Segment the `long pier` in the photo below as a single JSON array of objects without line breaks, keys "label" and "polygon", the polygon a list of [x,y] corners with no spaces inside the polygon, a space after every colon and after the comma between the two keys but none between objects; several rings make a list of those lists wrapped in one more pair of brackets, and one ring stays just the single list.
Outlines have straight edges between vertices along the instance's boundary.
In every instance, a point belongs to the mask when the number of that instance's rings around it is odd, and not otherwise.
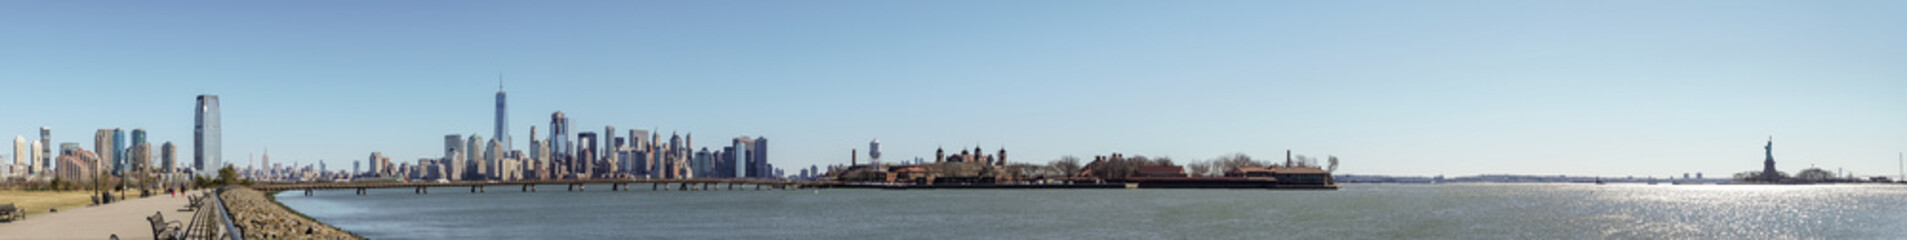
[{"label": "long pier", "polygon": [[431,188],[460,187],[468,187],[471,192],[486,192],[488,186],[520,186],[520,192],[536,192],[539,185],[565,185],[568,191],[587,191],[586,184],[609,184],[611,191],[630,191],[630,185],[641,184],[649,184],[651,190],[680,190],[684,191],[699,190],[737,190],[738,185],[745,189],[751,187],[756,190],[771,189],[824,188],[840,185],[840,182],[725,178],[702,178],[700,179],[576,179],[542,180],[488,181],[423,182],[372,181],[368,182],[325,182],[303,183],[263,183],[255,184],[249,187],[262,191],[305,190],[305,195],[311,195],[313,190],[334,189],[355,189],[358,195],[368,194],[368,189],[383,188],[413,188],[415,194],[428,194]]}]

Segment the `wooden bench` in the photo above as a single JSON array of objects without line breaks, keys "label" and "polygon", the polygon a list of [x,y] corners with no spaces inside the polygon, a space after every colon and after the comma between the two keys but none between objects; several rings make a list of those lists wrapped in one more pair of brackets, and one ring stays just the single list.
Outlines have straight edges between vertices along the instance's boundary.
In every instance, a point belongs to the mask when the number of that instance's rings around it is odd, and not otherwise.
[{"label": "wooden bench", "polygon": [[24,219],[25,215],[25,210],[11,203],[6,204],[0,204],[0,217],[5,217],[9,221],[16,221]]},{"label": "wooden bench", "polygon": [[155,239],[159,239],[163,240],[170,239],[179,239],[178,234],[184,226],[183,224],[178,221],[165,221],[161,212],[155,212],[155,215],[148,217]]}]

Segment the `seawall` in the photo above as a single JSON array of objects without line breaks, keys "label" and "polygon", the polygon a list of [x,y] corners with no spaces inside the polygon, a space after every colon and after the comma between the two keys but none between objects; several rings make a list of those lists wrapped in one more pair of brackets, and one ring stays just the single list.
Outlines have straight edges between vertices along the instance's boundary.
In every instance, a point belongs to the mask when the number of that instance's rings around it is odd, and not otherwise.
[{"label": "seawall", "polygon": [[220,195],[232,215],[236,230],[247,239],[363,239],[356,235],[314,220],[290,210],[275,201],[264,192],[244,187],[232,187]]}]

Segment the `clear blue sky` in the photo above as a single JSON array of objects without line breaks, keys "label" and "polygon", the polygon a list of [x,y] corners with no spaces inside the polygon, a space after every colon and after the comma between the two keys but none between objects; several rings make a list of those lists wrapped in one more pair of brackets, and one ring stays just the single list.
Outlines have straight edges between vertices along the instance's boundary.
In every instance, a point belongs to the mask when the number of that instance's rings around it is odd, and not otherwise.
[{"label": "clear blue sky", "polygon": [[772,162],[781,167],[846,163],[848,151],[880,137],[888,159],[931,158],[934,148],[1007,147],[1012,161],[1044,162],[1066,155],[1126,154],[1171,157],[1183,163],[1237,152],[1277,159],[1288,148],[1300,154],[1340,156],[1345,174],[1575,174],[1661,176],[1695,171],[1717,176],[1760,168],[1764,139],[1773,134],[1781,170],[1795,172],[1811,163],[1868,174],[1894,174],[1897,152],[1907,151],[1907,6],[1900,1],[1609,1],[1585,2],[1478,1],[1451,2],[1135,1],[628,1],[574,2],[410,1],[386,2],[150,2],[0,1],[0,132],[36,139],[39,126],[53,126],[56,142],[78,142],[90,149],[94,128],[149,128],[154,143],[171,140],[190,150],[195,94],[222,95],[226,161],[240,164],[269,146],[275,161],[328,161],[335,170],[378,150],[401,161],[440,156],[443,134],[492,134],[491,106],[498,73],[504,73],[516,146],[526,145],[528,125],[547,129],[550,112],[562,110],[574,119],[575,131],[600,131],[603,125],[695,134],[698,146],[718,146],[739,135],[770,137]]}]

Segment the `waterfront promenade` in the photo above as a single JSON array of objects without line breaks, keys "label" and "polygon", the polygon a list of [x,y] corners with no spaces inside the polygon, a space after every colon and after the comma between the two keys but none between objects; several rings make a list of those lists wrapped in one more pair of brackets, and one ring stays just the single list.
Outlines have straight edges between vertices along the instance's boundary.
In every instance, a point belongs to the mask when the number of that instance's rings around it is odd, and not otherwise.
[{"label": "waterfront promenade", "polygon": [[[151,224],[145,219],[158,211],[168,221],[188,222],[194,211],[182,211],[188,202],[186,195],[157,195],[152,197],[129,199],[111,204],[65,209],[56,213],[38,214],[21,221],[0,224],[0,239],[105,239],[115,234],[121,239],[153,239]],[[202,194],[211,190],[188,191],[189,194]]]},{"label": "waterfront promenade", "polygon": [[328,182],[306,183],[262,183],[249,186],[260,191],[274,191],[336,189],[357,189],[361,195],[364,189],[381,188],[415,188],[417,193],[427,193],[432,188],[459,187],[468,187],[470,192],[480,192],[487,191],[486,186],[518,186],[519,191],[537,191],[537,185],[563,185],[565,191],[587,190],[584,184],[610,184],[610,191],[629,190],[633,184],[651,184],[651,189],[662,190],[714,190],[725,189],[736,190],[739,185],[742,189],[752,188],[756,189],[767,188],[779,189],[829,187],[841,185],[839,182],[778,180],[731,178],[693,178],[691,179],[580,179],[546,180],[488,181],[430,182],[421,181],[413,182]]}]

